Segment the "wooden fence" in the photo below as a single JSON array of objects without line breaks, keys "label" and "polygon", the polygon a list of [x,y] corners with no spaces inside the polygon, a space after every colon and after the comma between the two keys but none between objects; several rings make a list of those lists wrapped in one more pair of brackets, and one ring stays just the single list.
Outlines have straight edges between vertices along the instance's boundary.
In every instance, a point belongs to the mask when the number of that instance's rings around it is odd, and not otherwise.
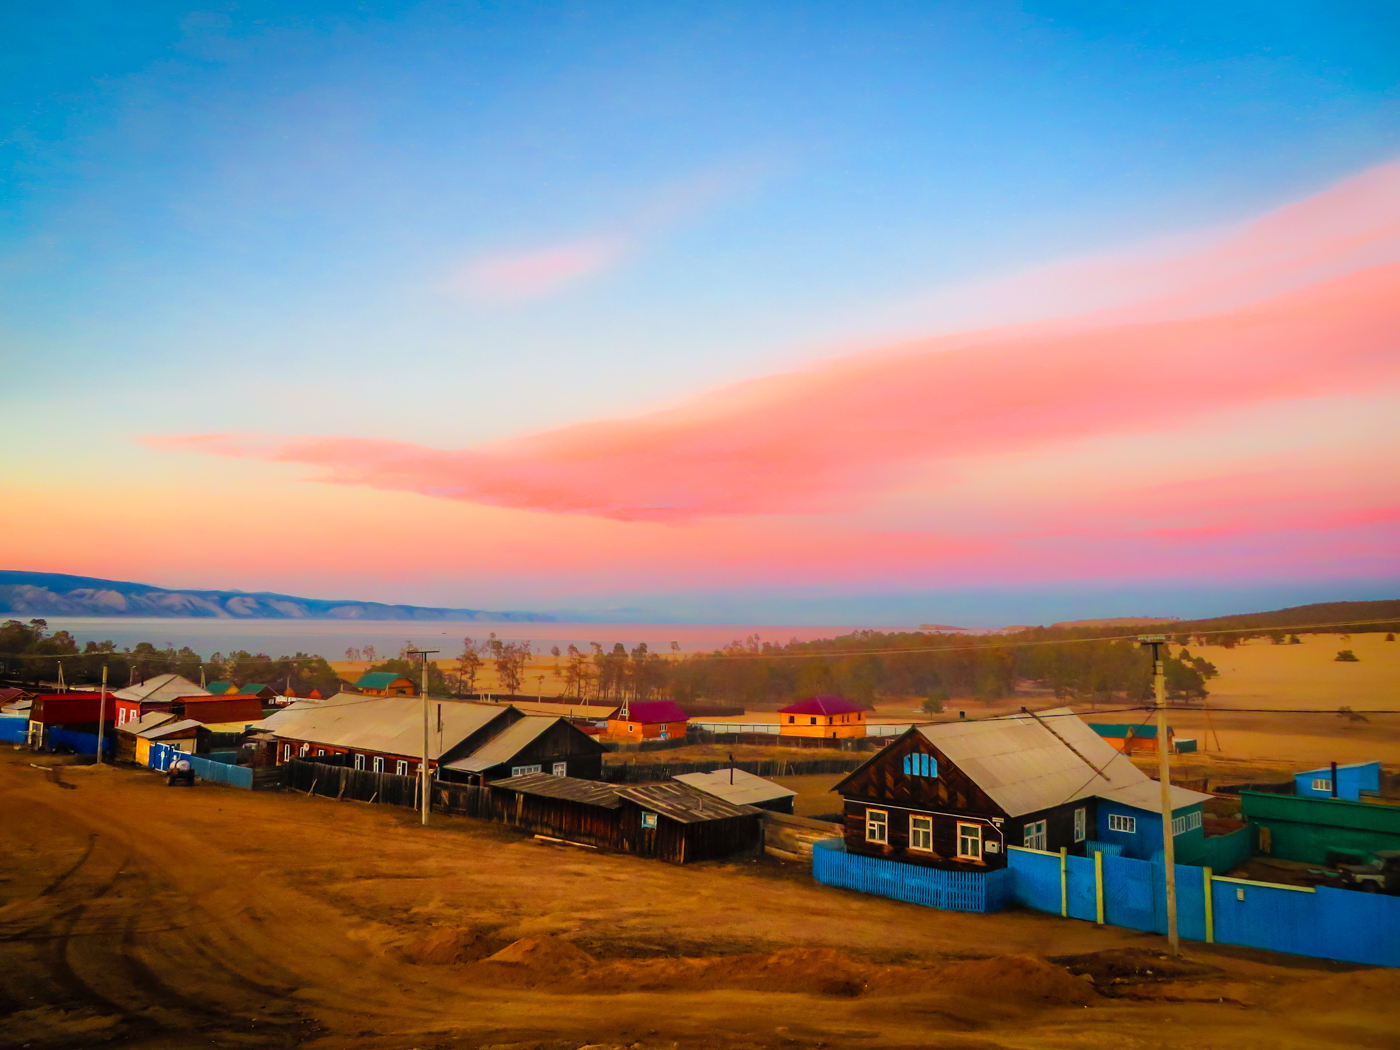
[{"label": "wooden fence", "polygon": [[[682,774],[730,769],[731,763],[723,760],[677,763],[604,763],[601,780],[611,783],[629,783],[662,782]],[[854,755],[848,758],[801,760],[778,759],[735,761],[734,768],[763,777],[772,777],[847,773],[866,760],[864,756]]]}]

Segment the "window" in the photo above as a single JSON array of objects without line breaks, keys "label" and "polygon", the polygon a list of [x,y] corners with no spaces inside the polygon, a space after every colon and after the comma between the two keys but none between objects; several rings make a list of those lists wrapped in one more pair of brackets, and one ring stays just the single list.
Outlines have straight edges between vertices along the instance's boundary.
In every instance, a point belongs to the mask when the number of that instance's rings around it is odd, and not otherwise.
[{"label": "window", "polygon": [[866,810],[866,838],[867,842],[888,843],[888,812],[877,810]]},{"label": "window", "polygon": [[283,761],[289,761],[291,757],[291,744],[286,744],[283,748]]},{"label": "window", "polygon": [[810,720],[810,724],[812,725],[816,725],[817,723],[817,718],[815,717],[811,717]]},{"label": "window", "polygon": [[657,826],[657,814],[653,812],[642,812],[642,829],[655,829]]},{"label": "window", "polygon": [[1047,825],[1045,820],[1026,823],[1023,828],[1023,845],[1027,848],[1039,850],[1047,850]]},{"label": "window", "polygon": [[790,715],[788,720],[789,724],[794,724],[795,722],[795,716]]},{"label": "window", "polygon": [[980,860],[982,856],[982,826],[978,824],[959,822],[957,826],[957,858],[962,859],[969,859]]},{"label": "window", "polygon": [[324,756],[326,753],[324,749],[318,749],[316,753],[318,757]]},{"label": "window", "polygon": [[1330,793],[1332,789],[1332,783],[1330,778],[1315,778],[1312,782],[1312,790],[1319,791],[1325,791]]},{"label": "window", "polygon": [[1087,807],[1081,807],[1074,810],[1073,833],[1073,841],[1077,843],[1085,841],[1087,837]]},{"label": "window", "polygon": [[1117,814],[1110,814],[1108,818],[1108,827],[1110,831],[1131,834],[1136,834],[1136,817]]},{"label": "window", "polygon": [[909,830],[909,848],[913,850],[932,852],[932,818],[925,816],[911,816]]},{"label": "window", "polygon": [[396,760],[396,774],[402,776],[408,774],[408,762],[405,760]]},{"label": "window", "polygon": [[828,717],[828,724],[829,726],[833,724],[833,719],[832,717]]},{"label": "window", "polygon": [[904,756],[904,774],[928,777],[938,777],[937,759],[926,753],[912,753]]},{"label": "window", "polygon": [[567,776],[567,762],[554,762],[552,768],[552,775],[559,777],[563,777]]},{"label": "window", "polygon": [[516,777],[539,773],[543,771],[541,764],[530,765],[516,766],[512,767],[511,776]]},{"label": "window", "polygon": [[304,757],[308,755],[310,750],[310,745],[303,743],[299,750],[299,757]]},{"label": "window", "polygon": [[1173,818],[1173,836],[1180,836],[1188,831],[1201,827],[1202,823],[1202,815],[1200,811],[1194,811],[1187,814]]},{"label": "window", "polygon": [[630,724],[629,724],[626,730],[630,733],[634,732],[634,726]]},{"label": "window", "polygon": [[362,770],[365,768],[364,763],[365,756],[360,754],[355,754],[353,758],[353,765],[355,770]]},{"label": "window", "polygon": [[372,759],[372,767],[374,772],[381,773],[384,771],[384,758],[377,756]]}]

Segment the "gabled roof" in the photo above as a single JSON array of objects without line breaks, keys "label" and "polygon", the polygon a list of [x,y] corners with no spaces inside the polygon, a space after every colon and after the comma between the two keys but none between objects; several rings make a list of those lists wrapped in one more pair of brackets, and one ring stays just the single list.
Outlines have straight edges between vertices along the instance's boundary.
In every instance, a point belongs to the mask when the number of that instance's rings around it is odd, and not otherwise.
[{"label": "gabled roof", "polygon": [[204,728],[203,724],[191,719],[186,719],[162,725],[141,731],[136,735],[151,740],[155,740],[163,738],[178,732],[184,731],[192,728],[197,729]]},{"label": "gabled roof", "polygon": [[154,711],[148,713],[137,720],[128,722],[117,727],[118,731],[136,735],[174,721],[175,717],[171,712]]},{"label": "gabled roof", "polygon": [[363,689],[370,688],[383,689],[401,679],[409,681],[411,685],[413,680],[406,676],[392,671],[374,671],[364,673],[354,684],[356,688]]},{"label": "gabled roof", "polygon": [[694,823],[759,814],[759,810],[723,800],[691,786],[674,782],[620,786],[616,789],[618,796],[681,823]]},{"label": "gabled roof", "polygon": [[[1012,817],[1049,809],[1077,799],[1092,797],[1111,799],[1136,808],[1157,809],[1160,787],[1132,764],[1130,759],[1097,734],[1068,707],[1041,712],[988,719],[954,721],[911,728],[910,733],[918,734],[931,743]],[[1171,790],[1174,810],[1204,801],[1209,795],[1174,786]],[[845,779],[854,775],[870,763],[865,763]]]},{"label": "gabled roof", "polygon": [[779,713],[830,716],[861,712],[866,708],[843,697],[831,694],[821,694],[780,709]]},{"label": "gabled roof", "polygon": [[446,764],[444,768],[473,773],[480,773],[495,766],[508,762],[562,719],[557,717],[537,716],[526,716],[510,726],[466,757]]},{"label": "gabled roof", "polygon": [[233,682],[227,681],[214,681],[207,684],[206,691],[211,695],[223,695],[229,693],[237,692],[237,688]]},{"label": "gabled roof", "polygon": [[[1134,724],[1116,724],[1088,723],[1089,727],[1102,737],[1115,739],[1127,737],[1131,734],[1136,739],[1157,739],[1157,726],[1151,722]],[[1168,731],[1170,735],[1174,735],[1174,728],[1169,726]]]},{"label": "gabled roof", "polygon": [[4,687],[0,689],[0,705],[5,705],[14,702],[19,699],[30,695],[25,690],[15,687]]},{"label": "gabled roof", "polygon": [[[371,752],[412,756],[422,753],[422,698],[406,696],[367,696],[342,692],[329,700],[314,702],[297,702],[254,725],[271,729],[281,738]],[[509,708],[461,701],[434,701],[430,735],[430,759],[435,759],[496,719],[506,717]],[[441,705],[443,730],[440,735],[436,728],[436,706]]]},{"label": "gabled roof", "polygon": [[236,693],[246,695],[254,695],[265,690],[270,690],[270,687],[261,683],[245,683],[237,688]]},{"label": "gabled roof", "polygon": [[700,772],[676,775],[672,779],[736,805],[755,805],[762,802],[795,796],[797,792],[748,772],[736,769],[722,769],[711,772]]},{"label": "gabled roof", "polygon": [[131,701],[163,701],[172,700],[182,697],[211,695],[210,690],[201,687],[189,679],[174,673],[155,676],[142,683],[126,687],[110,694],[114,697]]},{"label": "gabled roof", "polygon": [[613,720],[626,721],[647,724],[682,722],[688,721],[689,717],[675,702],[667,700],[658,701],[637,701],[629,703],[629,713],[627,718],[623,720],[620,707],[617,714],[612,716]]}]

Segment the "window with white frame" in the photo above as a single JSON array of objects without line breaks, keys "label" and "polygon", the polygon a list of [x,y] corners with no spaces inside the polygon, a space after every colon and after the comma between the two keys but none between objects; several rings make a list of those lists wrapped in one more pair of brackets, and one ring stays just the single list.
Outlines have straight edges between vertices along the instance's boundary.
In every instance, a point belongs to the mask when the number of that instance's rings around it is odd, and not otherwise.
[{"label": "window with white frame", "polygon": [[1136,817],[1118,814],[1109,814],[1108,819],[1108,827],[1110,831],[1128,834],[1136,834]]},{"label": "window with white frame", "polygon": [[511,777],[516,777],[539,773],[542,772],[542,765],[537,764],[533,765],[516,766],[512,767]]},{"label": "window with white frame", "polygon": [[355,754],[353,760],[353,765],[356,770],[363,770],[365,767],[365,756],[361,754]]},{"label": "window with white frame", "polygon": [[914,850],[932,852],[932,817],[912,815],[909,824],[909,849]]},{"label": "window with white frame", "polygon": [[323,757],[326,753],[324,749],[317,749],[316,754],[319,757]]},{"label": "window with white frame", "polygon": [[396,760],[396,775],[407,775],[408,771],[408,762],[405,760]]},{"label": "window with white frame", "polygon": [[555,762],[552,766],[552,775],[559,777],[563,777],[567,776],[567,762]]},{"label": "window with white frame", "polygon": [[1047,847],[1047,822],[1042,820],[1027,823],[1023,828],[1023,847],[1044,851]]},{"label": "window with white frame", "polygon": [[283,747],[283,757],[284,761],[289,761],[291,756],[291,745],[286,743]]},{"label": "window with white frame", "polygon": [[310,744],[303,743],[299,750],[299,757],[304,757],[308,755],[310,750]]},{"label": "window with white frame", "polygon": [[1198,810],[1173,818],[1173,836],[1178,836],[1202,826],[1202,812]]},{"label": "window with white frame", "polygon": [[966,859],[981,860],[983,848],[981,824],[959,822],[957,826],[957,859]]},{"label": "window with white frame", "polygon": [[384,759],[379,756],[375,756],[372,761],[372,768],[375,773],[382,773],[384,770]]},{"label": "window with white frame", "polygon": [[1323,791],[1330,792],[1332,789],[1332,781],[1328,778],[1314,778],[1312,781],[1312,789],[1316,791]]},{"label": "window with white frame", "polygon": [[867,842],[888,843],[888,815],[886,811],[870,809],[866,811],[866,838]]},{"label": "window with white frame", "polygon": [[1084,842],[1087,837],[1087,807],[1079,807],[1074,810],[1073,819],[1073,839],[1075,843]]}]

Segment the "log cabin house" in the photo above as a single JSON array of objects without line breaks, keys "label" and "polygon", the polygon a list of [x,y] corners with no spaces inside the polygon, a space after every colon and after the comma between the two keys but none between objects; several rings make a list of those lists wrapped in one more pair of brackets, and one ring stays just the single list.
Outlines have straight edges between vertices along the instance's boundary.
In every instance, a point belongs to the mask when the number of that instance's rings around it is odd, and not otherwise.
[{"label": "log cabin house", "polygon": [[[844,799],[844,839],[847,852],[948,870],[983,871],[1005,866],[1008,846],[1082,854],[1091,840],[1118,844],[1123,855],[1145,859],[1162,846],[1157,785],[1067,708],[991,719],[914,726],[834,786]],[[1201,805],[1209,795],[1173,786],[1171,790],[1177,847],[1190,854],[1201,836]]]}]

